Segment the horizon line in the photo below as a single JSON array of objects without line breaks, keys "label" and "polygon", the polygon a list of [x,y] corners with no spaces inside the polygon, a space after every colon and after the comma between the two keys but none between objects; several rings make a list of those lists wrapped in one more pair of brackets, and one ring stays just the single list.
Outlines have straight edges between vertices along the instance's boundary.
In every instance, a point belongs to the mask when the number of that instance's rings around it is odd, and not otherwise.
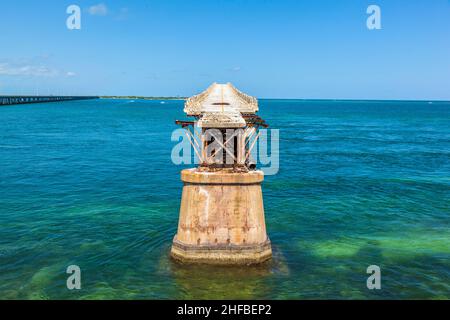
[{"label": "horizon line", "polygon": [[[156,95],[152,96],[130,95],[51,95],[1,95],[0,93],[0,97],[67,97],[97,97],[100,99],[138,99],[145,100],[143,99],[156,100],[185,100],[189,98],[184,96],[158,96]],[[367,98],[291,98],[269,97],[255,97],[256,99],[261,100],[286,100],[319,101],[364,101],[383,102],[390,101],[394,102],[398,101],[409,102],[450,102],[450,100],[440,99],[389,99]]]}]

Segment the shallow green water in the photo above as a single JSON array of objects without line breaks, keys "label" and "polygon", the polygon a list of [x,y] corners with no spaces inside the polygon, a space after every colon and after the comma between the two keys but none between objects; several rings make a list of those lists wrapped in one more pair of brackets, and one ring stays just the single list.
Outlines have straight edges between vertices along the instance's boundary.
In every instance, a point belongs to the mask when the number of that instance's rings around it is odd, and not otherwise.
[{"label": "shallow green water", "polygon": [[[103,100],[2,107],[0,113],[0,299],[166,299],[267,298],[271,299],[450,298],[450,103],[265,100],[260,101],[261,115],[275,128],[280,128],[280,173],[267,177],[263,186],[267,225],[274,249],[274,260],[262,266],[245,268],[225,268],[202,266],[182,266],[171,261],[168,256],[171,240],[176,231],[181,188],[178,172],[183,168],[172,164],[170,154],[173,144],[170,140],[174,119],[183,118],[182,101],[116,101]],[[80,265],[82,272],[82,291],[69,291],[66,287],[66,267],[72,264]],[[382,274],[382,290],[372,292],[366,288],[366,268],[373,264],[380,265]]]}]

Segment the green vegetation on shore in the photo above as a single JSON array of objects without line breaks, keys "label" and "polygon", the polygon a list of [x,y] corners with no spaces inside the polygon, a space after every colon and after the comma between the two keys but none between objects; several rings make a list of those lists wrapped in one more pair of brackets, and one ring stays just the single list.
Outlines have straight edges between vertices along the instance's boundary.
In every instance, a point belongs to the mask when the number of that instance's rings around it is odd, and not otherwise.
[{"label": "green vegetation on shore", "polygon": [[136,96],[100,96],[100,99],[124,99],[143,100],[185,100],[188,98],[184,97],[154,97]]}]

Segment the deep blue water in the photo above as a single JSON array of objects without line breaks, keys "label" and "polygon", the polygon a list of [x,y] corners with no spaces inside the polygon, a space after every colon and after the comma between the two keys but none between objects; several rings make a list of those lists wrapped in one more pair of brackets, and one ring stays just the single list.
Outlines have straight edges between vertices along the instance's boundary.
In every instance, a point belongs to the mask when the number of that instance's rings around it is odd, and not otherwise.
[{"label": "deep blue water", "polygon": [[[273,244],[274,260],[260,267],[234,267],[182,266],[171,261],[168,255],[172,238],[176,232],[181,189],[178,172],[183,168],[172,164],[170,154],[174,144],[170,139],[175,119],[184,118],[181,101],[134,101],[101,100],[0,107],[0,299],[128,299],[183,298],[354,299],[450,298],[450,102],[402,102],[260,100],[261,116],[274,128],[280,129],[280,170],[277,175],[267,177],[263,187],[268,232]],[[80,265],[82,272],[82,291],[69,291],[66,287],[66,267],[72,264]],[[382,290],[371,291],[366,288],[366,268],[373,264],[381,267]]]}]

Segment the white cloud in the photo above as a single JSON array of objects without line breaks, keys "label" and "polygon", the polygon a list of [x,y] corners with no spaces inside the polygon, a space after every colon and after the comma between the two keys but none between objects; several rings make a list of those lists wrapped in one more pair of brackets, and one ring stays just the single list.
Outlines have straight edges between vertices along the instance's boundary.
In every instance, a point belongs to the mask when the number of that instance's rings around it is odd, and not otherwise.
[{"label": "white cloud", "polygon": [[76,76],[76,73],[72,72],[70,72],[70,71],[66,73],[67,78],[68,77],[72,77]]},{"label": "white cloud", "polygon": [[232,68],[231,67],[231,71],[235,72],[239,72],[241,69],[241,67],[240,66],[236,66]]},{"label": "white cloud", "polygon": [[56,70],[42,65],[18,65],[7,63],[0,63],[0,75],[15,76],[26,76],[49,77],[53,77],[58,75],[60,73]]},{"label": "white cloud", "polygon": [[108,14],[108,9],[106,5],[102,3],[95,5],[88,8],[88,10],[89,14],[94,15],[104,16]]}]

